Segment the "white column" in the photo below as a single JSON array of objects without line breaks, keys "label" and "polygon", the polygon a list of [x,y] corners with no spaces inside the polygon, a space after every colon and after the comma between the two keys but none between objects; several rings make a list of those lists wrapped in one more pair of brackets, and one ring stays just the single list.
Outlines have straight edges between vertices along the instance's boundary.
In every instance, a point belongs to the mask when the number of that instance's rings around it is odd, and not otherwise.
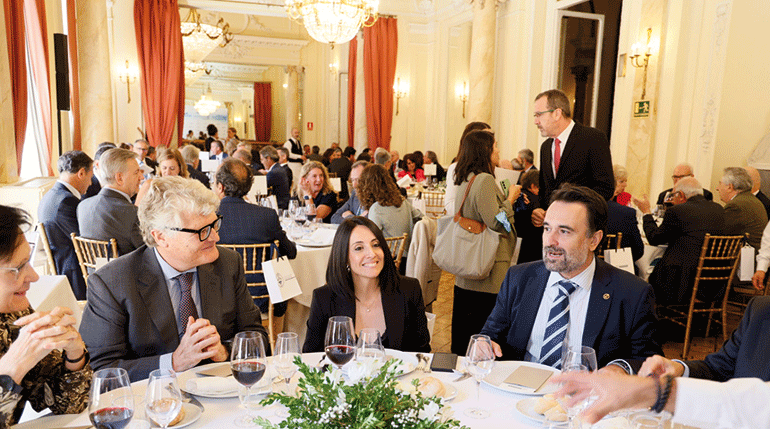
[{"label": "white column", "polygon": [[286,92],[286,131],[287,139],[291,134],[292,128],[296,128],[301,129],[300,125],[299,110],[299,74],[297,66],[287,66],[288,80]]},{"label": "white column", "polygon": [[366,104],[364,78],[364,70],[363,60],[364,42],[362,32],[359,32],[357,36],[356,74],[355,99],[355,119],[354,146],[358,153],[368,147],[368,131],[366,119]]},{"label": "white column", "polygon": [[490,123],[492,119],[493,93],[495,54],[496,8],[495,0],[473,0],[473,20],[470,65],[470,89],[468,113],[467,117],[469,121],[481,121]]}]

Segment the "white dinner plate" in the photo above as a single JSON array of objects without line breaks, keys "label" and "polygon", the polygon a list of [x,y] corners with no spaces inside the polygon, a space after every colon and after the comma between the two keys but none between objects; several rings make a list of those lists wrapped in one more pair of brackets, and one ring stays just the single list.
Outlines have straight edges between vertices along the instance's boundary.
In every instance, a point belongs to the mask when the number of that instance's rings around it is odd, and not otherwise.
[{"label": "white dinner plate", "polygon": [[[229,366],[229,363],[211,363],[209,364],[196,367],[182,373],[178,374],[178,382],[180,389],[190,394],[197,396],[211,398],[228,398],[237,397],[241,386],[232,376],[224,377],[219,377],[232,384],[232,390],[228,390],[220,393],[202,392],[188,385],[187,381],[196,379],[211,378],[212,376],[197,375],[197,372],[219,366]],[[262,388],[257,394],[266,394],[272,391],[272,380],[275,375],[271,370],[272,366],[268,364],[268,369],[262,379],[256,386]]]},{"label": "white dinner plate", "polygon": [[[185,413],[184,418],[180,422],[168,428],[180,428],[185,427],[197,421],[200,417],[202,413],[201,409],[197,406],[190,403],[183,403],[182,407]],[[156,428],[161,426],[151,422],[151,427]]]},{"label": "white dinner plate", "polygon": [[326,244],[324,243],[320,243],[312,241],[305,239],[300,239],[295,241],[295,243],[304,247],[317,248],[331,247],[333,245],[330,243]]},{"label": "white dinner plate", "polygon": [[[441,382],[445,389],[445,394],[441,399],[445,402],[451,401],[456,398],[458,394],[458,390],[453,384],[439,380],[437,381]],[[408,380],[402,381],[407,384],[411,385],[412,379]],[[418,379],[423,377],[417,377]]]},{"label": "white dinner plate", "polygon": [[[531,397],[520,400],[516,404],[515,409],[522,415],[529,419],[542,424],[546,421],[545,416],[536,412],[534,408],[539,398],[537,397]],[[568,422],[552,422],[554,426],[563,427],[567,427]]]},{"label": "white dinner plate", "polygon": [[[404,373],[401,375],[406,375],[414,372],[418,364],[416,356],[412,353],[389,349],[385,349],[387,359],[388,358],[400,359],[403,363],[397,367]],[[330,363],[327,358],[321,361],[321,358],[326,355],[322,352],[315,352],[311,353],[303,353],[302,356],[303,362],[312,367],[320,366],[326,363]],[[351,364],[349,363],[342,367],[343,374],[346,370],[346,366]]]},{"label": "white dinner plate", "polygon": [[522,366],[548,370],[557,375],[560,371],[552,367],[533,362],[519,361],[496,361],[492,371],[481,381],[484,383],[496,389],[517,394],[530,395],[542,395],[555,392],[559,386],[555,384],[547,382],[537,390],[533,392],[527,388],[504,383],[504,380],[519,367]]}]

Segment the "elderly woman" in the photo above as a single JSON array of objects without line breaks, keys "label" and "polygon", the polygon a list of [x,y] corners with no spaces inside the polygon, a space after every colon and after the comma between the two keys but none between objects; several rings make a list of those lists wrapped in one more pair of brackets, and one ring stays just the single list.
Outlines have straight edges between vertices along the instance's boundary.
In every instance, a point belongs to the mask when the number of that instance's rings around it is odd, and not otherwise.
[{"label": "elderly woman", "polygon": [[425,180],[424,170],[422,168],[422,164],[421,157],[413,153],[412,154],[408,154],[404,157],[407,169],[403,170],[398,173],[398,178],[401,178],[408,174],[411,178],[411,179],[417,182],[421,182]]},{"label": "elderly woman", "polygon": [[383,234],[375,224],[366,218],[355,216],[347,219],[340,224],[334,239],[326,274],[327,285],[314,289],[303,352],[314,352],[323,351],[326,326],[329,317],[341,315],[353,318],[355,333],[365,328],[375,328],[381,333],[383,345],[387,348],[406,351],[430,351],[430,340],[421,289],[417,279],[399,276]]},{"label": "elderly woman", "polygon": [[627,188],[628,174],[626,168],[618,164],[613,165],[613,170],[615,181],[615,191],[612,200],[623,206],[628,206],[630,203],[632,198],[631,193],[625,192],[626,186]]},{"label": "elderly woman", "polygon": [[337,209],[337,194],[333,189],[329,181],[328,173],[323,164],[315,161],[309,161],[303,165],[300,171],[300,179],[297,185],[297,195],[301,202],[307,196],[312,199],[317,211],[316,218],[322,219],[324,223],[330,223],[331,216]]},{"label": "elderly woman", "polygon": [[[510,187],[508,195],[504,195],[496,183],[494,168],[499,164],[499,149],[493,133],[487,130],[478,130],[467,133],[461,145],[453,180],[458,187],[455,205],[456,210],[462,206],[461,216],[482,222],[490,229],[499,233],[500,238],[494,264],[488,277],[478,280],[456,277],[452,321],[452,352],[460,355],[465,353],[470,336],[481,331],[487,318],[494,307],[497,296],[513,255],[513,249],[516,242],[516,232],[514,228],[514,212],[512,205],[521,194],[521,186],[517,185]],[[473,184],[467,193],[467,199],[462,203],[470,182],[475,177]]]},{"label": "elderly woman", "polygon": [[[157,158],[158,166],[158,177],[171,176],[179,176],[188,178],[189,176],[187,165],[180,151],[176,149],[168,149],[161,151]],[[135,204],[137,207],[149,189],[153,179],[147,179],[142,185],[137,193]]]},{"label": "elderly woman", "polygon": [[49,312],[34,312],[25,296],[31,284],[39,278],[30,264],[31,249],[20,228],[29,224],[26,214],[15,208],[0,205],[0,427],[7,427],[18,422],[27,400],[37,412],[49,407],[56,414],[80,413],[87,405],[92,373],[87,352],[81,338],[75,327],[75,320],[70,309],[58,307]]}]

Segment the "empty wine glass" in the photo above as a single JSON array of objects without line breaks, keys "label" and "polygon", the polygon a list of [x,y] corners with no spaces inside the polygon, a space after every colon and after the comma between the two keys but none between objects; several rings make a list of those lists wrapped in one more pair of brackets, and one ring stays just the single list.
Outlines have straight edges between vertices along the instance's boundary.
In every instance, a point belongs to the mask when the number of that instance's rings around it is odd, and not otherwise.
[{"label": "empty wine glass", "polygon": [[148,386],[145,395],[145,412],[147,417],[165,429],[169,426],[167,425],[176,418],[182,406],[182,400],[181,393],[178,386],[176,374],[173,370],[158,369],[151,372],[149,376]]},{"label": "empty wine glass", "polygon": [[89,417],[93,425],[98,429],[122,429],[126,427],[133,417],[134,411],[134,399],[129,378],[125,369],[119,368],[108,368],[97,371],[93,374],[92,386],[89,398]]},{"label": "empty wine glass", "polygon": [[[562,361],[562,373],[581,371],[582,372],[592,372],[597,370],[597,362],[595,350],[586,346],[576,345],[567,347],[563,350]],[[592,398],[588,398],[570,407],[566,405],[567,396],[563,398],[559,400],[562,404],[562,407],[566,410],[570,428],[580,427],[578,420],[575,418],[586,406],[592,402]]]},{"label": "empty wine glass", "polygon": [[[477,402],[480,406],[480,382],[486,375],[490,373],[494,364],[495,356],[493,351],[490,337],[482,334],[471,335],[465,358],[465,362],[468,372],[475,378],[477,385]],[[490,414],[488,410],[477,407],[465,409],[465,414],[471,418],[482,419],[488,418]]]},{"label": "empty wine glass", "polygon": [[380,333],[377,329],[371,328],[365,328],[360,331],[356,351],[356,359],[359,361],[364,361],[369,360],[377,362],[384,362],[385,358],[385,352]]},{"label": "empty wine glass", "polygon": [[230,365],[234,378],[245,388],[239,390],[239,398],[243,406],[247,411],[248,415],[234,421],[237,427],[256,427],[257,424],[250,412],[258,408],[258,401],[255,405],[256,393],[251,388],[260,381],[266,372],[267,366],[263,335],[255,330],[237,333],[232,344]]},{"label": "empty wine glass", "polygon": [[325,353],[329,360],[335,365],[340,368],[350,361],[355,355],[355,339],[353,333],[354,332],[352,319],[347,316],[334,316],[329,318],[325,336]]},{"label": "empty wine glass", "polygon": [[286,386],[286,394],[289,394],[289,386],[291,378],[297,371],[297,367],[294,362],[295,357],[299,356],[298,334],[291,332],[279,333],[276,340],[275,353],[273,360],[275,368],[279,375],[285,380]]}]

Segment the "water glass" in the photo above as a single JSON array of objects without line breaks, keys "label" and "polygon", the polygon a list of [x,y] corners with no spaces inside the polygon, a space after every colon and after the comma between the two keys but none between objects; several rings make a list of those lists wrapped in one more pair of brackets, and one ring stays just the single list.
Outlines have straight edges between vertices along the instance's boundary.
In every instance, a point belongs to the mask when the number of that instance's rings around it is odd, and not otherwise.
[{"label": "water glass", "polygon": [[289,388],[290,380],[297,370],[294,360],[299,354],[298,334],[291,332],[279,333],[276,340],[275,353],[273,360],[274,366],[280,377],[284,378],[286,385],[286,395],[290,394]]},{"label": "water glass", "polygon": [[371,328],[365,328],[360,331],[356,351],[356,360],[361,361],[369,360],[379,362],[381,363],[385,361],[385,350],[381,338],[381,334],[377,329]]},{"label": "water glass", "polygon": [[148,385],[145,396],[145,413],[147,417],[165,429],[169,426],[167,425],[176,418],[182,406],[182,397],[178,385],[176,374],[173,370],[158,369],[151,372],[149,376]]},{"label": "water glass", "polygon": [[93,425],[98,429],[123,429],[128,425],[134,414],[134,399],[131,389],[131,384],[126,370],[121,368],[108,368],[96,371],[93,375],[91,392],[89,398],[89,417]]},{"label": "water glass", "polygon": [[[471,336],[465,358],[465,362],[468,372],[475,378],[477,385],[477,401],[480,406],[480,382],[486,375],[490,373],[494,364],[495,356],[493,351],[490,337],[486,335],[478,334]],[[465,414],[471,418],[482,419],[488,418],[490,414],[488,410],[478,407],[465,409]]]}]

